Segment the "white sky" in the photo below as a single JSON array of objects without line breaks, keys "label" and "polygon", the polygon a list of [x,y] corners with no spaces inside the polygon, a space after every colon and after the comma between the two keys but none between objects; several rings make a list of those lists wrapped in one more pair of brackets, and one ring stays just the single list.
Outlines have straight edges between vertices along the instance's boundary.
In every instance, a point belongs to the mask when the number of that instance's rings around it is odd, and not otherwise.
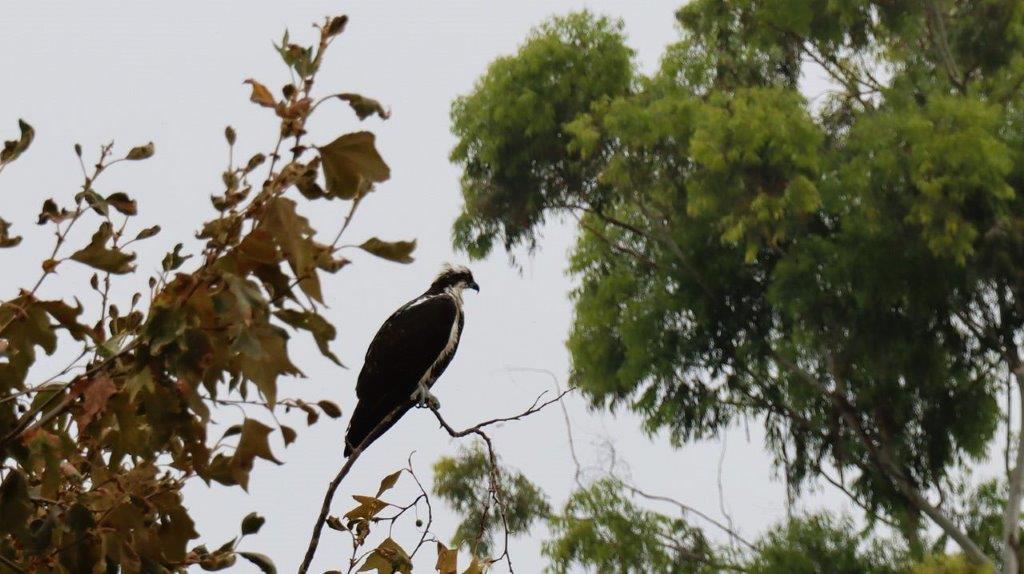
[{"label": "white sky", "polygon": [[[243,547],[271,555],[282,572],[294,571],[304,551],[326,485],[341,463],[341,438],[354,398],[354,380],[369,340],[388,313],[423,290],[443,261],[461,261],[450,248],[449,229],[460,205],[457,168],[446,160],[453,143],[447,114],[453,97],[468,91],[491,59],[513,51],[531,27],[554,15],[585,7],[624,19],[629,40],[645,70],[654,67],[663,47],[676,37],[673,16],[677,1],[400,1],[368,2],[5,2],[0,18],[0,137],[14,137],[19,116],[34,124],[38,136],[30,152],[0,176],[0,213],[26,238],[20,249],[0,251],[0,298],[35,280],[37,264],[51,245],[50,233],[33,222],[46,197],[69,201],[81,181],[72,143],[81,142],[89,154],[112,138],[123,149],[155,140],[157,155],[145,163],[123,164],[104,175],[97,187],[104,194],[123,189],[140,201],[139,227],[160,223],[164,231],[140,250],[140,268],[155,271],[162,253],[179,240],[194,248],[193,230],[213,212],[207,197],[220,190],[220,173],[227,159],[222,132],[227,123],[237,128],[241,158],[270,147],[277,127],[271,112],[249,103],[244,79],[252,77],[278,89],[287,75],[271,45],[287,26],[295,40],[311,40],[309,24],[328,14],[349,13],[351,24],[326,59],[320,90],[356,92],[379,99],[394,110],[390,121],[368,120],[361,126],[343,104],[329,105],[312,124],[312,141],[323,143],[348,130],[373,129],[394,177],[363,205],[347,237],[354,243],[376,234],[388,239],[418,238],[417,262],[405,267],[353,253],[356,263],[324,281],[329,317],[341,330],[334,349],[352,369],[343,371],[320,357],[305,336],[294,338],[293,357],[309,379],[284,381],[280,396],[335,399],[346,415],[306,429],[301,414],[281,419],[301,431],[298,442],[287,449],[274,444],[283,467],[258,462],[247,494],[236,488],[198,484],[187,490],[187,502],[207,543],[214,548],[235,535],[240,517],[254,509],[268,518],[265,528]],[[550,370],[564,383],[569,363],[563,343],[572,316],[564,261],[573,230],[553,223],[538,255],[523,259],[523,273],[513,270],[502,253],[472,266],[483,292],[467,295],[467,325],[457,357],[435,389],[448,420],[459,427],[521,411],[553,383],[546,375],[507,372],[511,366]],[[635,417],[592,414],[574,397],[568,405],[584,464],[600,466],[608,461],[604,443],[613,443],[637,485],[720,517],[717,474],[722,445],[716,441],[673,451],[664,439],[643,437]],[[739,530],[751,538],[785,514],[782,485],[769,468],[757,427],[730,433],[721,468],[726,504]],[[431,462],[458,449],[426,411],[413,411],[367,452],[342,488],[334,508],[341,515],[353,505],[350,494],[372,494],[382,476],[404,465],[410,451],[420,478],[429,481]],[[491,431],[504,462],[525,472],[560,505],[571,485],[573,473],[561,411],[555,408]],[[515,539],[511,552],[518,572],[540,572],[543,528]],[[312,571],[347,569],[348,537],[327,530]],[[43,294],[79,298],[95,306],[94,295],[80,289],[85,275],[68,264]],[[337,228],[344,205],[304,210],[327,235]],[[435,497],[435,532],[445,539],[454,532],[455,519]],[[801,503],[811,507],[843,507],[842,497],[829,491]],[[410,501],[416,489],[404,479],[389,500]],[[417,570],[432,571],[435,554],[431,547],[417,557]],[[419,538],[411,529],[396,529],[396,537],[407,547]],[[120,288],[122,297],[145,288],[145,276]],[[82,242],[95,225],[82,225]],[[235,571],[251,571],[241,561]]]}]

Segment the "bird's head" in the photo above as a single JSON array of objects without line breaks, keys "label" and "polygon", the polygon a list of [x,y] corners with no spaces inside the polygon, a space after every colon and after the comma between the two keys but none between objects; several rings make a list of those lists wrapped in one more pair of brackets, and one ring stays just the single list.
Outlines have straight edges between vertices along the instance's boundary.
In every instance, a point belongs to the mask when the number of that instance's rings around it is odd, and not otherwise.
[{"label": "bird's head", "polygon": [[466,288],[479,292],[479,286],[475,281],[471,272],[468,268],[461,266],[445,264],[431,285],[430,290],[435,291],[451,290],[459,293]]}]

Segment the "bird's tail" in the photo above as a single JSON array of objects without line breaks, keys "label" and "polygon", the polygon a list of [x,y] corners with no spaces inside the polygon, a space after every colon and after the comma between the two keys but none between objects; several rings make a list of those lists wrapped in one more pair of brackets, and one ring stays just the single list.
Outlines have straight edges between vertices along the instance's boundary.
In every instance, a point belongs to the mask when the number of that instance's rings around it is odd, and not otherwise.
[{"label": "bird's tail", "polygon": [[[372,403],[362,399],[357,405],[353,412],[346,434],[345,440],[344,457],[348,457],[357,448],[363,443],[376,428],[393,410],[396,406],[388,401]],[[394,425],[408,409],[412,405],[408,405],[403,407],[399,407],[400,411],[383,426],[375,437],[362,447],[365,448]]]}]

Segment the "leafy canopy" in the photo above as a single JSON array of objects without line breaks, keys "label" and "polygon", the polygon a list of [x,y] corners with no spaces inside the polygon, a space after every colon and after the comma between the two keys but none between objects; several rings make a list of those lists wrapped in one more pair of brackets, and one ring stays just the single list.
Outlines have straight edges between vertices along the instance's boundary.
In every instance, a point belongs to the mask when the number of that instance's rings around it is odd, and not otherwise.
[{"label": "leafy canopy", "polygon": [[[464,208],[453,229],[454,244],[479,258],[497,247],[534,249],[542,222],[570,214],[580,226],[570,261],[576,315],[568,342],[575,381],[597,406],[638,411],[648,431],[666,430],[678,442],[710,437],[741,418],[764,424],[771,453],[793,490],[835,468],[844,486],[870,516],[894,520],[920,556],[924,551],[922,522],[929,518],[977,564],[1003,559],[929,499],[944,497],[951,478],[965,466],[987,455],[1002,414],[997,404],[1010,376],[1021,371],[1018,336],[1024,323],[1022,184],[1023,161],[1024,6],[1013,2],[745,1],[695,0],[677,12],[682,38],[666,49],[660,68],[649,77],[637,73],[617,23],[585,13],[556,19],[532,33],[515,55],[497,60],[452,110],[452,127],[459,140],[451,158],[463,167]],[[797,85],[804,73],[827,76],[830,90],[810,101]],[[999,547],[1016,548],[1017,528],[1008,528]],[[1019,505],[1019,489],[1011,489],[1008,506]]]}]

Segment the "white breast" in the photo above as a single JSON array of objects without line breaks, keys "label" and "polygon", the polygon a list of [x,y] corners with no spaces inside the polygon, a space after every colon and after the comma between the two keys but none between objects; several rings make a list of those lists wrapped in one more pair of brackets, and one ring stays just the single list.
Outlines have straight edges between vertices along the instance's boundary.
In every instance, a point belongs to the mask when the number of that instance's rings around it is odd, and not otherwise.
[{"label": "white breast", "polygon": [[420,385],[428,385],[432,383],[434,379],[434,372],[439,364],[452,354],[459,340],[462,311],[461,306],[462,302],[461,295],[461,289],[451,289],[445,291],[452,296],[456,303],[456,311],[446,344],[439,355],[421,378],[419,382]]}]

